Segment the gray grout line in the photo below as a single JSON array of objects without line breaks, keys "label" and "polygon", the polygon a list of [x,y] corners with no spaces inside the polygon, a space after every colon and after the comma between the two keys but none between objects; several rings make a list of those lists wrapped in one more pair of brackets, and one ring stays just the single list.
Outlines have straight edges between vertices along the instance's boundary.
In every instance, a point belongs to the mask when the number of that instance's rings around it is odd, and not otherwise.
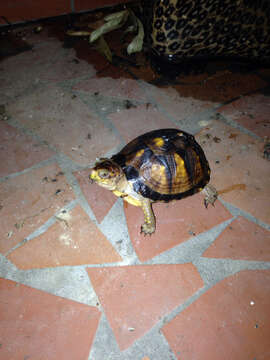
[{"label": "gray grout line", "polygon": [[[72,172],[84,169],[88,167],[77,164],[65,155],[61,153],[53,146],[44,141],[31,130],[24,127],[15,120],[11,119],[7,122],[40,143],[45,145],[56,154],[50,158],[40,162],[25,170],[0,178],[0,183],[7,180],[52,163],[57,162],[63,171],[76,196],[76,200],[72,201],[55,214],[41,226],[5,254],[6,256],[26,242],[42,234],[57,221],[57,216],[63,209],[70,210],[78,204],[80,204],[89,217],[105,235],[120,255],[122,254],[123,261],[114,263],[92,264],[87,264],[76,266],[65,266],[40,269],[34,269],[30,271],[50,271],[67,270],[74,271],[81,270],[85,271],[89,268],[114,267],[118,266],[166,264],[172,263],[180,264],[192,261],[205,282],[205,286],[194,294],[184,303],[165,316],[148,332],[160,332],[161,327],[190,305],[219,281],[242,270],[270,269],[270,262],[223,259],[215,259],[202,257],[204,246],[206,250],[222,231],[238,216],[242,216],[270,231],[270,226],[244,211],[221,199],[222,204],[230,211],[233,217],[221,224],[162,253],[143,263],[140,262],[129,238],[124,212],[122,207],[122,219],[119,223],[122,230],[125,235],[125,246],[120,251],[110,234],[110,220],[115,221],[114,217],[119,211],[121,198],[117,200],[112,209],[108,212],[103,221],[99,224],[76,179]],[[87,105],[89,109],[97,115],[98,119],[122,142],[104,156],[109,157],[121,149],[126,143],[108,117],[109,115],[99,110],[94,98],[91,94],[72,89],[73,85],[84,79],[89,79],[89,75],[84,75],[75,79],[54,83],[65,91],[78,94],[81,101]],[[155,101],[148,88],[152,86],[141,80],[136,80],[149,102],[178,127],[181,123],[185,127],[190,128],[193,133],[198,131],[202,128],[197,124],[201,120],[207,120],[217,114],[220,107],[228,103],[213,104],[211,108],[191,115],[182,120],[178,120],[172,116],[160,105]],[[263,140],[258,136],[228,117],[219,114],[217,119],[259,140]],[[26,90],[29,94],[50,84],[51,81],[42,81]],[[147,336],[147,332],[142,338],[135,341],[131,348],[135,348]],[[115,104],[122,104],[125,98],[116,98]],[[53,58],[52,63],[64,55],[59,54]],[[145,103],[135,100],[129,100],[136,104]],[[21,274],[31,270],[16,270]],[[181,254],[182,250],[186,250],[186,254]],[[103,311],[103,318],[107,321]],[[119,359],[124,359],[121,354]],[[231,99],[230,103],[237,99]],[[48,63],[47,67],[53,65]],[[86,100],[87,95],[90,101]],[[125,223],[121,224],[124,218]],[[129,256],[128,261],[125,260]]]},{"label": "gray grout line", "polygon": [[4,182],[8,180],[16,177],[27,173],[32,171],[33,170],[38,169],[51,164],[57,162],[57,157],[58,156],[54,155],[53,156],[46,160],[41,161],[33,165],[32,166],[21,171],[16,172],[0,178],[0,183]]},{"label": "gray grout line", "polygon": [[[236,217],[240,215],[270,231],[270,225],[266,224],[249,214],[220,199],[223,204],[232,214],[233,218],[213,228],[206,232],[188,240],[142,264],[161,264],[160,259],[168,259],[165,264],[169,263],[170,257],[174,257],[176,251],[181,252],[185,245],[191,257],[182,257],[182,260],[192,261],[205,282],[205,286],[194,294],[185,302],[164,317],[151,329],[133,344],[129,350],[123,352],[117,351],[118,355],[106,358],[106,360],[123,360],[128,358],[125,354],[136,354],[136,347],[140,347],[149,334],[158,334],[165,323],[170,321],[210,289],[219,281],[242,270],[270,269],[270,262],[223,259],[215,259],[202,257],[203,247],[199,240],[204,239],[204,246],[213,242],[217,237]],[[89,217],[105,235],[109,232],[110,220],[115,221],[114,216],[119,210],[120,198],[114,205],[110,212],[109,211],[101,224],[98,223],[92,210],[84,196],[75,176],[71,172],[88,168],[75,163],[65,155],[60,153],[52,146],[48,144],[30,130],[25,128],[12,119],[7,122],[23,131],[27,135],[45,145],[57,154],[29,168],[0,179],[0,183],[35,169],[57,162],[63,171],[76,196],[76,200],[72,201],[55,214],[42,225],[6,254],[6,256],[25,242],[29,241],[44,232],[57,221],[56,216],[64,210],[70,210],[79,203],[85,211]],[[89,268],[111,267],[133,265],[138,266],[142,265],[139,261],[128,235],[128,239],[124,239],[131,245],[130,262],[125,263],[125,249],[121,252],[116,248],[111,236],[106,236],[123,258],[122,262],[99,264],[88,264],[77,266],[68,266],[26,270],[17,270],[20,275],[37,271],[51,271],[55,272],[59,270],[74,271],[81,270],[85,271]],[[157,109],[177,126],[181,123],[193,132],[197,131],[197,125],[200,120],[208,119],[213,115],[218,113],[218,108],[225,104],[218,104],[207,110],[190,116],[180,121],[168,114],[164,108],[155,102],[147,90],[148,85],[138,79],[137,82],[143,90],[146,96]],[[120,145],[108,152],[105,156],[109,156],[121,149],[125,142],[106,114],[91,107],[91,102],[85,102],[79,93],[80,99],[94,112],[107,128],[111,130],[121,141]],[[75,79],[63,81],[55,84],[74,94],[73,85],[84,79],[89,79],[89,74]],[[261,141],[257,135],[227,117],[221,116],[220,120]],[[42,81],[27,90],[29,94],[51,83],[50,81]],[[91,354],[94,348],[99,346],[98,329],[88,358],[92,360]],[[58,53],[47,66],[48,67],[64,55]],[[107,318],[102,310],[102,320],[108,324]],[[126,222],[120,227],[127,229]],[[192,251],[192,245],[196,250],[196,255]],[[171,359],[177,359],[172,352]],[[162,332],[161,337],[167,342]],[[118,99],[119,103],[125,99]],[[202,127],[198,126],[198,132]],[[63,52],[68,53],[69,49]],[[123,213],[124,222],[126,221]]]},{"label": "gray grout line", "polygon": [[149,265],[158,264],[182,264],[192,262],[202,255],[211,245],[218,237],[231,223],[236,217],[233,217],[193,237],[191,237],[183,242],[157,255],[151,259],[145,262],[145,264],[151,264]]},{"label": "gray grout line", "polygon": [[57,155],[58,151],[53,145],[52,145],[43,139],[32,130],[25,126],[24,126],[12,117],[6,122],[10,125],[21,131],[24,134],[30,137],[41,145],[47,146],[48,149],[56,153]]},{"label": "gray grout line", "polygon": [[257,139],[255,140],[263,141],[263,139],[259,136],[253,132],[236,121],[230,118],[230,116],[226,115],[226,116],[219,113],[217,108],[216,115],[217,119],[215,120],[219,120],[228,125],[240,131],[242,133],[251,136],[251,137]]},{"label": "gray grout line", "polygon": [[[184,130],[195,134],[203,128],[203,127],[199,125],[199,121],[209,119],[215,114],[217,109],[223,104],[221,103],[214,103],[213,101],[213,106],[203,111],[199,111],[198,113],[192,114],[180,120],[177,119],[173,116],[169,114],[163,106],[159,104],[155,101],[154,96],[150,93],[151,91],[150,87],[153,86],[138,79],[138,82],[145,95],[151,104],[162,114],[169,120],[173,122],[176,126],[181,128]],[[198,125],[194,126],[194,124],[195,123]],[[147,88],[149,89],[147,92]]]},{"label": "gray grout line", "polygon": [[153,327],[146,332],[143,336],[135,340],[131,346],[121,352],[117,343],[112,329],[104,313],[100,320],[98,328],[96,332],[91,350],[89,355],[88,360],[100,359],[113,360],[127,360],[125,359],[142,360],[145,356],[149,356],[151,359],[160,360],[176,360],[174,353],[173,353],[167,340],[157,327]]},{"label": "gray grout line", "polygon": [[[91,220],[99,229],[103,233],[114,248],[116,252],[120,254],[123,259],[124,260],[119,263],[123,265],[124,264],[135,263],[138,261],[136,254],[132,247],[129,237],[128,231],[123,230],[125,225],[120,222],[118,232],[119,234],[124,233],[122,236],[123,237],[122,241],[125,245],[123,251],[117,247],[117,241],[112,241],[113,238],[110,233],[112,226],[109,226],[109,233],[105,224],[104,227],[104,222],[106,221],[106,217],[110,219],[110,215],[108,213],[100,225],[96,218],[94,213],[86,199],[81,189],[75,176],[71,173],[65,174],[68,183],[71,185],[76,197],[78,205],[79,203],[83,209],[87,214]],[[111,213],[119,200],[118,198],[116,202],[113,207],[109,213]],[[126,259],[127,254],[129,256],[129,260]],[[124,218],[123,210],[122,215]],[[64,166],[62,170],[65,170]]]},{"label": "gray grout line", "polygon": [[60,152],[57,152],[56,154],[45,160],[43,160],[21,171],[16,172],[0,178],[0,183],[24,174],[51,164],[54,163],[58,163],[65,175],[70,172],[73,172],[83,170],[89,167],[90,166],[85,166],[78,164],[74,162],[64,154]]},{"label": "gray grout line", "polygon": [[[222,271],[223,276],[221,280],[225,278],[234,274],[240,271],[249,270],[270,270],[270,262],[264,261],[238,260],[234,260],[227,258],[215,258],[199,257],[192,262],[172,263],[163,263],[153,264],[143,263],[127,264],[123,262],[115,262],[98,264],[90,263],[79,265],[66,265],[53,267],[39,268],[34,268],[22,270],[18,269],[18,270],[23,272],[30,271],[42,271],[58,269],[73,270],[78,270],[76,269],[85,270],[95,268],[103,268],[123,267],[136,266],[138,267],[148,265],[158,265],[184,265],[187,263],[192,263],[197,269],[200,276],[202,269],[198,270],[198,267],[207,269],[207,262],[215,264],[225,265],[229,266],[233,265],[238,269],[233,271],[235,271],[225,276],[223,268],[222,267]],[[216,280],[212,281],[205,281],[205,282],[213,285],[220,281],[220,280]],[[207,276],[203,275],[205,278]],[[213,273],[216,274],[216,272]]]},{"label": "gray grout line", "polygon": [[[104,126],[109,130],[119,139],[122,145],[125,145],[125,142],[121,135],[115,127],[113,123],[108,119],[108,113],[106,116],[106,111],[103,111],[98,108],[96,100],[94,95],[84,92],[76,91],[80,100],[93,112],[95,113],[97,117],[101,120]],[[126,99],[118,98],[116,102],[119,103],[119,109],[121,108],[120,106]],[[111,100],[114,99],[106,96],[102,96],[103,101],[104,100]],[[117,112],[117,109],[114,109],[113,113]],[[99,96],[98,94],[99,98],[101,98],[100,94]]]},{"label": "gray grout line", "polygon": [[98,222],[95,216],[82,191],[75,176],[71,173],[67,173],[66,176],[68,183],[72,186],[73,192],[74,192],[78,202],[87,214],[94,224],[98,226]]},{"label": "gray grout line", "polygon": [[[239,272],[247,270],[253,271],[256,270],[266,270],[270,269],[270,262],[261,264],[261,262],[241,261],[237,261],[237,267],[231,271],[227,271],[227,273],[225,273],[218,279],[216,281],[208,282],[200,289],[187,300],[183,303],[177,307],[171,312],[163,317],[155,326],[162,328],[164,325],[172,320],[179,314],[197,300],[219,282],[229,277],[234,275]],[[198,263],[194,266],[200,267]],[[210,259],[206,258],[204,259],[207,261]]]},{"label": "gray grout line", "polygon": [[197,269],[204,282],[208,286],[213,286],[219,282],[230,276],[232,276],[239,272],[247,270],[249,271],[258,270],[266,270],[270,269],[270,262],[262,261],[240,260],[242,259],[234,260],[227,258],[214,258],[200,257],[193,262]]},{"label": "gray grout line", "polygon": [[64,206],[52,216],[43,224],[38,228],[35,230],[21,241],[6,253],[5,252],[4,256],[7,256],[15,250],[23,245],[28,242],[47,231],[49,227],[51,227],[54,223],[58,221],[57,219],[57,215],[60,215],[64,211],[68,211],[72,209],[76,206],[78,200],[74,200],[65,206]]},{"label": "gray grout line", "polygon": [[[220,115],[218,110],[223,106],[227,105],[235,101],[241,97],[238,97],[229,101],[221,103],[213,103],[212,107],[205,110],[191,115],[183,119],[179,120],[169,114],[161,105],[156,103],[153,96],[148,93],[150,92],[145,89],[151,85],[144,82],[145,81],[137,80],[138,83],[151,103],[163,114],[177,126],[183,126],[183,129],[192,133],[195,134],[200,131],[203,127],[199,125],[194,129],[194,122],[199,123],[199,121],[208,119],[211,120],[215,115],[216,120],[220,120],[230,126],[239,130],[243,133],[248,135],[262,142],[262,138],[253,132],[246,128],[236,121],[235,121],[228,116]],[[243,95],[241,96],[243,97],[259,92],[256,90]],[[193,128],[189,128],[191,123],[193,124]]]},{"label": "gray grout line", "polygon": [[[135,251],[131,240],[129,234],[127,226],[126,218],[123,207],[123,200],[120,198],[118,198],[113,206],[99,225],[99,228],[114,247],[115,249],[123,259],[122,264],[125,265],[130,265],[141,264]],[[117,234],[117,236],[114,235]]]},{"label": "gray grout line", "polygon": [[247,219],[264,228],[270,231],[270,224],[265,223],[259,219],[255,217],[249,213],[239,208],[228,202],[227,202],[220,197],[219,196],[219,200],[227,209],[233,216],[241,216]]}]

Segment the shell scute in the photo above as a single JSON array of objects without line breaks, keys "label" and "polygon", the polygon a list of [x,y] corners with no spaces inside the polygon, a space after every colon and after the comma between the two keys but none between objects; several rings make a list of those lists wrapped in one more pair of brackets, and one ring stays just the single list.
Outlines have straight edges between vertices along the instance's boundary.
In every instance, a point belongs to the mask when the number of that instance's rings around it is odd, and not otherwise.
[{"label": "shell scute", "polygon": [[154,201],[159,200],[167,201],[183,198],[199,191],[209,182],[210,176],[210,170],[208,162],[202,149],[193,136],[178,129],[162,129],[152,131],[138,137],[125,146],[119,153],[112,157],[112,160],[121,166],[126,176],[127,180],[132,182],[133,189],[138,193]]}]

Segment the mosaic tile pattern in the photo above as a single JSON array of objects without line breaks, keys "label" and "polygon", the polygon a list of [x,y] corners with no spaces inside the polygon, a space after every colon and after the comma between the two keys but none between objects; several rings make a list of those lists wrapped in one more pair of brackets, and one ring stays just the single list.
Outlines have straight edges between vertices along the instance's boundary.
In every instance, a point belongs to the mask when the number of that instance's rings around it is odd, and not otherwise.
[{"label": "mosaic tile pattern", "polygon": [[[0,359],[153,360],[173,360],[268,359],[270,352],[270,287],[270,212],[270,162],[263,158],[264,137],[268,135],[269,100],[262,90],[268,83],[267,72],[218,74],[210,78],[206,75],[183,76],[180,85],[160,87],[132,78],[132,71],[109,64],[91,48],[83,53],[80,42],[76,50],[63,48],[61,42],[44,33],[36,38],[32,35],[28,38],[35,46],[34,51],[7,58],[1,62],[0,104],[4,104],[8,117],[0,122]],[[177,127],[193,132],[205,150],[212,169],[212,182],[220,192],[215,207],[204,208],[202,194],[169,204],[154,204],[157,223],[156,233],[150,237],[141,236],[140,229],[143,218],[142,210],[125,203],[108,191],[90,183],[88,170],[98,157],[108,156],[118,150],[134,137],[144,132],[161,127]],[[137,78],[152,79],[155,75],[142,67],[135,71]]]}]

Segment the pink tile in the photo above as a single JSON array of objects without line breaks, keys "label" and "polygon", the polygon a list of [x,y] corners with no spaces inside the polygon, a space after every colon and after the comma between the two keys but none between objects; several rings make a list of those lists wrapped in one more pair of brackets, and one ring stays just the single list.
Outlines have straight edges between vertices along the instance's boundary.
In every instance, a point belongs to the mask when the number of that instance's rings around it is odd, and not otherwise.
[{"label": "pink tile", "polygon": [[76,97],[74,98],[71,94],[64,92],[56,86],[52,85],[44,90],[24,97],[19,100],[9,108],[9,113],[16,118],[18,122],[30,129],[56,148],[58,151],[62,152],[76,162],[82,165],[87,165],[119,144],[119,138],[118,140],[111,130],[106,128],[99,119],[90,112],[89,108]]},{"label": "pink tile", "polygon": [[[43,42],[35,45],[31,51],[23,52],[12,57],[5,58],[1,64],[1,65],[5,71],[5,76],[11,76],[12,74],[7,72],[13,70],[13,74],[18,75],[27,70],[27,66],[29,69],[29,63],[32,62],[31,65],[35,71],[35,74],[28,71],[28,76],[33,80],[32,74],[39,78],[40,71],[45,71],[43,67],[46,67],[53,62],[59,57],[63,57],[66,53],[62,46],[61,42],[57,39],[48,37],[47,29],[45,29],[46,35],[45,42],[43,38]],[[27,42],[28,40],[28,35],[35,38],[39,37],[39,35],[31,33],[31,28],[28,27],[24,28],[18,28],[19,30],[27,32]],[[35,65],[42,65],[39,71],[36,73],[38,69]]]},{"label": "pink tile", "polygon": [[91,208],[93,211],[98,222],[101,223],[104,218],[117,200],[117,198],[112,192],[105,189],[101,187],[96,184],[91,184],[89,178],[89,169],[76,172],[75,175],[78,181],[82,191]]},{"label": "pink tile", "polygon": [[59,360],[57,359],[75,360],[87,360],[93,341],[101,314],[96,308],[55,296],[9,280],[0,279],[0,302],[1,324],[0,330],[1,354],[1,359],[23,360],[30,359],[34,359],[39,360],[44,359]]},{"label": "pink tile", "polygon": [[[4,99],[6,98],[13,103],[13,99],[25,94],[26,92],[33,91],[33,88],[37,88],[41,83],[41,77],[48,67],[50,68],[55,59],[61,52],[61,44],[58,40],[54,39],[54,41],[47,41],[45,44],[34,46],[33,50],[29,51],[4,59],[1,63],[1,68],[0,79],[1,81],[0,94]],[[30,67],[32,71],[29,71]]]},{"label": "pink tile", "polygon": [[176,128],[175,124],[166,118],[155,108],[150,105],[144,104],[146,105],[141,105],[136,108],[120,111],[122,112],[111,114],[109,117],[116,127],[120,134],[125,140],[126,142],[130,141],[134,138],[148,131],[161,128]]},{"label": "pink tile", "polygon": [[170,322],[163,327],[163,332],[177,359],[186,360],[217,360],[268,359],[269,355],[270,309],[270,271],[243,271],[222,281],[209,290],[187,308],[178,315]]},{"label": "pink tile", "polygon": [[57,222],[53,225],[43,234],[29,241],[22,246],[13,251],[7,258],[16,265],[20,269],[26,269],[50,267],[63,266],[72,266],[88,264],[108,263],[120,261],[122,260],[114,248],[93,222],[89,218],[79,205],[70,211],[60,214]]},{"label": "pink tile", "polygon": [[220,108],[219,111],[222,114],[236,121],[259,136],[264,137],[270,137],[270,122],[269,118],[270,114],[270,97],[262,94],[257,93],[249,96],[245,96],[231,103]]},{"label": "pink tile", "polygon": [[75,90],[80,90],[85,91],[91,93],[97,93],[104,96],[116,97],[132,99],[140,101],[146,101],[146,98],[142,90],[138,84],[138,82],[132,79],[128,79],[124,78],[114,79],[107,77],[105,78],[94,78],[83,80],[77,84],[72,88]]},{"label": "pink tile", "polygon": [[201,144],[210,163],[212,180],[219,193],[220,197],[261,220],[270,224],[270,213],[269,200],[270,196],[269,177],[269,165],[267,160],[263,158],[262,147],[262,143],[251,137],[242,133],[236,129],[215,120],[213,123],[198,134],[197,139]]},{"label": "pink tile", "polygon": [[0,158],[1,164],[0,173],[0,177],[3,177],[13,173],[21,171],[30,167],[39,162],[47,159],[54,155],[52,151],[48,149],[48,147],[37,142],[32,139],[13,127],[4,122],[0,122]]},{"label": "pink tile", "polygon": [[58,51],[58,56],[55,60],[52,65],[43,70],[43,71],[39,77],[43,80],[57,82],[67,80],[71,80],[85,76],[94,76],[96,73],[94,67],[85,61],[77,58],[76,53],[74,49],[68,49],[70,50],[65,49],[60,57],[61,51]]},{"label": "pink tile", "polygon": [[146,261],[163,252],[187,240],[194,235],[197,235],[231,218],[231,214],[227,211],[219,201],[216,200],[215,207],[210,206],[206,209],[203,203],[203,196],[200,194],[196,194],[188,198],[166,204],[164,203],[157,203],[152,206],[156,217],[156,232],[150,236],[146,236],[140,233],[140,228],[144,220],[141,208],[124,203],[124,205],[128,228],[133,246],[138,256],[141,261]]},{"label": "pink tile", "polygon": [[87,270],[92,283],[105,312],[115,336],[121,350],[128,348],[135,340],[141,337],[165,315],[189,298],[196,291],[203,286],[203,282],[195,267],[191,264],[185,264],[183,265],[162,265],[140,266],[109,267],[103,268],[88,268]]},{"label": "pink tile", "polygon": [[0,249],[1,253],[5,253],[46,222],[52,216],[65,205],[74,199],[74,195],[61,170],[55,163],[41,168],[32,170],[28,172],[3,182],[0,187],[1,210],[0,223]]},{"label": "pink tile", "polygon": [[204,111],[213,106],[217,103],[207,100],[202,100],[191,95],[189,96],[183,96],[175,88],[170,86],[165,88],[151,87],[150,91],[157,104],[162,107],[165,111],[177,120],[182,120],[197,113]]},{"label": "pink tile", "polygon": [[270,232],[265,229],[242,217],[240,217],[235,220],[224,230],[210,247],[204,252],[203,256],[213,258],[224,258],[259,261],[270,261]]}]

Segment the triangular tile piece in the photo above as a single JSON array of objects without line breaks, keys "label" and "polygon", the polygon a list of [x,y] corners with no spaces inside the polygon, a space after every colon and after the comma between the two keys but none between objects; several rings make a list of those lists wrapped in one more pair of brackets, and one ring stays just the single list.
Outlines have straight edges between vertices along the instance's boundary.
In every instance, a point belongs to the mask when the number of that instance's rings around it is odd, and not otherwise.
[{"label": "triangular tile piece", "polygon": [[[55,84],[40,89],[34,94],[26,94],[18,99],[7,107],[8,113],[22,126],[29,129],[52,146],[58,151],[64,154],[79,165],[86,166],[91,162],[95,161],[96,157],[100,157],[120,145],[120,140],[112,131],[105,126],[91,109],[78,97],[74,96],[64,89]],[[76,114],[76,121],[74,121],[74,114]]]},{"label": "triangular tile piece", "polygon": [[86,92],[91,94],[95,94],[96,98],[100,93],[103,96],[123,99],[133,99],[141,101],[147,101],[145,96],[141,88],[136,80],[132,79],[128,79],[124,78],[114,79],[110,77],[100,77],[96,78],[90,77],[92,78],[85,79],[73,86],[72,90],[77,90]]},{"label": "triangular tile piece", "polygon": [[242,217],[240,217],[235,220],[224,230],[210,247],[204,252],[203,256],[213,258],[223,258],[260,261],[270,261],[270,232],[250,221]]},{"label": "triangular tile piece", "polygon": [[210,165],[211,171],[211,181],[218,190],[220,198],[252,215],[258,219],[266,223],[270,223],[270,211],[269,200],[270,196],[269,175],[269,164],[267,160],[263,158],[263,142],[242,132],[236,128],[227,125],[221,121],[214,121],[198,134],[196,139],[202,146]]},{"label": "triangular tile piece", "polygon": [[270,270],[263,270],[261,271],[244,271],[230,277],[218,283],[204,294],[178,315],[170,322],[163,327],[162,331],[175,354],[177,359],[182,360],[205,360],[216,359],[220,360],[269,359],[270,310]]},{"label": "triangular tile piece", "polygon": [[60,167],[55,163],[49,165],[34,169],[15,177],[9,179],[1,183],[0,190],[1,207],[0,214],[0,252],[4,254],[16,245],[21,242],[35,230],[41,226],[60,209],[75,198],[73,191]]},{"label": "triangular tile piece", "polygon": [[129,233],[135,250],[141,261],[146,261],[163,252],[187,240],[193,236],[208,230],[232,217],[230,214],[219,201],[215,201],[215,207],[209,206],[206,210],[203,204],[203,197],[200,193],[187,198],[167,204],[159,203],[153,205],[157,224],[155,233],[150,236],[146,236],[140,233],[140,228],[143,221],[143,213],[141,208],[124,203],[124,205]]},{"label": "triangular tile piece", "polygon": [[117,198],[112,192],[105,189],[101,187],[96,184],[91,184],[89,178],[89,172],[90,174],[89,168],[85,170],[79,171],[74,174],[78,181],[84,195],[94,213],[96,218],[100,224],[104,218],[117,200]]},{"label": "triangular tile piece", "polygon": [[176,265],[147,265],[116,267],[94,268],[88,268],[87,270],[93,286],[104,309],[109,322],[121,350],[128,348],[135,340],[139,338],[151,328],[165,315],[169,313],[176,307],[181,304],[203,286],[203,282],[199,274],[194,265],[190,264]]},{"label": "triangular tile piece", "polygon": [[270,99],[269,96],[260,93],[256,93],[249,96],[242,96],[238,99],[227,104],[223,106],[218,109],[219,113],[228,117],[239,123],[259,136],[264,137],[270,137],[269,114]]},{"label": "triangular tile piece", "polygon": [[68,265],[70,266],[87,264],[108,263],[121,261],[122,259],[107,239],[94,223],[90,220],[88,216],[80,206],[76,206],[73,210],[60,213],[57,218],[59,220],[44,233],[37,237],[29,241],[22,246],[13,251],[8,257],[18,268],[23,269],[41,268],[48,267],[64,266]]},{"label": "triangular tile piece", "polygon": [[30,167],[35,164],[43,160],[50,158],[54,153],[45,145],[33,140],[31,137],[27,136],[17,129],[4,122],[0,122],[0,145],[1,143],[0,152],[1,163],[0,172],[0,177],[3,177]]},{"label": "triangular tile piece", "polygon": [[142,134],[156,129],[165,128],[170,128],[174,127],[174,123],[172,122],[161,113],[155,107],[149,106],[147,104],[143,104],[133,108],[114,113],[109,115],[109,118],[119,132],[123,139],[127,142],[131,141],[136,137]]},{"label": "triangular tile piece", "polygon": [[4,279],[0,279],[0,312],[1,316],[0,337],[0,341],[1,345],[0,354],[1,359],[10,359],[14,360],[31,359],[44,359],[57,360],[61,359],[70,360],[83,360],[87,359],[91,348],[101,314],[96,308],[49,294],[45,292]]}]

